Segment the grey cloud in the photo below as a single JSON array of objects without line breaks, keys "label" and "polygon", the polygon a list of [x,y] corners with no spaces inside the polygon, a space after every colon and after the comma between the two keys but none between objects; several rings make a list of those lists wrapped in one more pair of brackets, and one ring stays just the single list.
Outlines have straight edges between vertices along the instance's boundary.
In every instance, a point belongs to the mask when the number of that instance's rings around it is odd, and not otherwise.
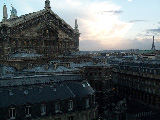
[{"label": "grey cloud", "polygon": [[[114,45],[110,44],[110,41],[106,41],[106,45],[102,45],[98,40],[86,40],[80,41],[80,50],[86,50],[84,51],[95,50],[104,50],[119,49],[139,49],[143,50],[150,49],[152,45],[152,37],[150,38],[144,38],[140,40],[136,38],[134,39],[124,39],[118,42],[113,46]],[[160,48],[160,41],[156,41],[155,43],[156,49]]]},{"label": "grey cloud", "polygon": [[136,35],[138,36],[144,36],[144,34],[140,33],[138,34]]},{"label": "grey cloud", "polygon": [[158,29],[151,29],[147,30],[147,33],[152,33],[156,34],[160,33],[160,28],[156,28]]},{"label": "grey cloud", "polygon": [[112,10],[110,11],[102,11],[100,12],[101,14],[106,13],[113,13],[115,15],[122,14],[124,12],[120,10],[114,10],[116,11]]},{"label": "grey cloud", "polygon": [[114,14],[119,14],[123,13],[123,11],[114,11]]},{"label": "grey cloud", "polygon": [[104,50],[105,48],[100,44],[98,40],[82,40],[84,41],[80,41],[80,50],[84,50],[82,51],[86,50],[84,51],[97,50]]},{"label": "grey cloud", "polygon": [[[135,38],[136,39],[130,39],[126,40],[126,44],[131,48],[138,49],[146,50],[144,49],[150,49],[152,45],[152,36],[149,40],[149,38],[143,38],[141,41]],[[155,44],[156,49],[160,48],[160,43],[158,40]]]},{"label": "grey cloud", "polygon": [[128,22],[132,23],[141,22],[147,22],[144,20],[132,20]]}]

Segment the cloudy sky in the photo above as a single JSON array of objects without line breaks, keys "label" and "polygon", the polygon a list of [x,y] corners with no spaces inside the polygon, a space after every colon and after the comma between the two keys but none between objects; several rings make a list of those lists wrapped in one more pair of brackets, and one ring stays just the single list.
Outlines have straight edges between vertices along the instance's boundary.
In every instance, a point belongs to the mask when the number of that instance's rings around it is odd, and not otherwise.
[{"label": "cloudy sky", "polygon": [[[69,24],[74,27],[74,20],[78,18],[79,30],[81,34],[80,39],[80,50],[110,50],[117,49],[115,50],[124,49],[151,49],[152,41],[153,36],[155,36],[155,43],[156,49],[160,49],[160,0],[50,0],[51,4],[51,9]],[[3,7],[4,1],[7,6],[8,10],[8,15],[10,15],[11,3],[17,10],[18,16],[38,11],[44,8],[44,0],[0,0],[0,20],[2,20]]]}]

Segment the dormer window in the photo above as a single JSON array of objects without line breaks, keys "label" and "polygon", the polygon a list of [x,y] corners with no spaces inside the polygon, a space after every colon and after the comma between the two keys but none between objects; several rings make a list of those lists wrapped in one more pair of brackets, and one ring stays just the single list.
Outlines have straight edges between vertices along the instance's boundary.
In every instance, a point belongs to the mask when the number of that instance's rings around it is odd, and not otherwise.
[{"label": "dormer window", "polygon": [[43,89],[41,87],[39,90],[39,93],[42,93],[43,91]]},{"label": "dormer window", "polygon": [[15,119],[16,117],[16,112],[15,108],[10,108],[9,111],[9,116],[11,120]]},{"label": "dormer window", "polygon": [[70,100],[68,102],[68,111],[74,110],[73,109],[73,102],[74,101]]},{"label": "dormer window", "polygon": [[87,85],[90,86],[90,85],[87,81]]},{"label": "dormer window", "polygon": [[26,106],[25,110],[26,114],[26,117],[31,117],[31,106]]},{"label": "dormer window", "polygon": [[9,92],[9,96],[10,96],[14,95],[11,89]]},{"label": "dormer window", "polygon": [[24,93],[26,96],[28,94],[28,90],[25,90]]},{"label": "dormer window", "polygon": [[86,87],[86,84],[83,83],[82,86],[85,87]]},{"label": "dormer window", "polygon": [[56,88],[52,88],[52,91],[55,92],[56,92]]}]

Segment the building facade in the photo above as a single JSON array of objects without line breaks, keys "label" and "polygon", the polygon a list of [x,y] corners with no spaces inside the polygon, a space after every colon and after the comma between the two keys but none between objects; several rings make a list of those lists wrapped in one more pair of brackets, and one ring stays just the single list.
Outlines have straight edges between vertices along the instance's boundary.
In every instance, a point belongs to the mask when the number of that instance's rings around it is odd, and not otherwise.
[{"label": "building facade", "polygon": [[160,63],[155,61],[144,61],[142,62],[124,62],[120,64],[115,68],[113,70],[113,82],[115,86],[117,95],[122,96],[129,99],[138,102],[136,103],[141,103],[151,108],[157,109],[160,110],[160,92],[159,88],[160,84],[159,79],[160,81]]},{"label": "building facade", "polygon": [[37,12],[31,13],[18,17],[16,9],[12,6],[11,15],[9,19],[8,18],[7,9],[6,5],[4,5],[3,10],[3,19],[1,23],[0,21],[0,48],[1,54],[0,52],[0,57],[4,57],[15,52],[19,50],[34,50],[37,52],[36,53],[44,55],[48,57],[53,57],[67,53],[71,52],[75,52],[79,51],[79,38],[80,34],[78,28],[77,19],[75,22],[75,27],[74,29],[56,14],[52,11],[50,6],[50,2],[51,1],[47,0],[45,2],[45,9],[41,10]]},{"label": "building facade", "polygon": [[95,90],[96,94],[96,102],[98,103],[99,107],[98,106],[98,111],[100,115],[103,115],[106,110],[109,109],[109,103],[110,105],[113,101],[113,94],[114,90],[113,88],[111,76],[112,67],[105,64],[103,66],[103,64],[101,65],[89,66],[85,66],[84,69],[83,73],[86,79],[90,84],[93,89]]}]

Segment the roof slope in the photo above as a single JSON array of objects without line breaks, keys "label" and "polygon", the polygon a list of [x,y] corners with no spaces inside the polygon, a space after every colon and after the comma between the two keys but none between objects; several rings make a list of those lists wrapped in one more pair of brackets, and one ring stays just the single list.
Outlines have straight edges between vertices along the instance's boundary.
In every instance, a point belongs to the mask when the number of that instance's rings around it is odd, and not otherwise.
[{"label": "roof slope", "polygon": [[85,97],[94,93],[94,90],[89,86],[87,86],[83,87],[83,83],[74,82],[70,83],[58,83],[60,84],[38,86],[19,88],[20,87],[15,88],[1,89],[0,92],[0,96],[4,96],[0,98],[0,108],[3,107],[8,107],[12,105],[22,105],[30,103],[32,104],[37,103],[39,103],[43,101],[51,101],[68,99],[78,97]]},{"label": "roof slope", "polygon": [[[71,29],[72,30],[74,29],[62,19],[50,9],[44,9],[36,12],[35,12],[23,15],[19,16],[21,17],[7,19],[7,22],[10,27],[14,27],[27,22],[27,21],[40,17],[38,16],[43,16],[44,14],[49,13],[54,16],[64,24],[68,27],[67,28]],[[0,22],[0,27],[2,24],[2,22]]]}]

